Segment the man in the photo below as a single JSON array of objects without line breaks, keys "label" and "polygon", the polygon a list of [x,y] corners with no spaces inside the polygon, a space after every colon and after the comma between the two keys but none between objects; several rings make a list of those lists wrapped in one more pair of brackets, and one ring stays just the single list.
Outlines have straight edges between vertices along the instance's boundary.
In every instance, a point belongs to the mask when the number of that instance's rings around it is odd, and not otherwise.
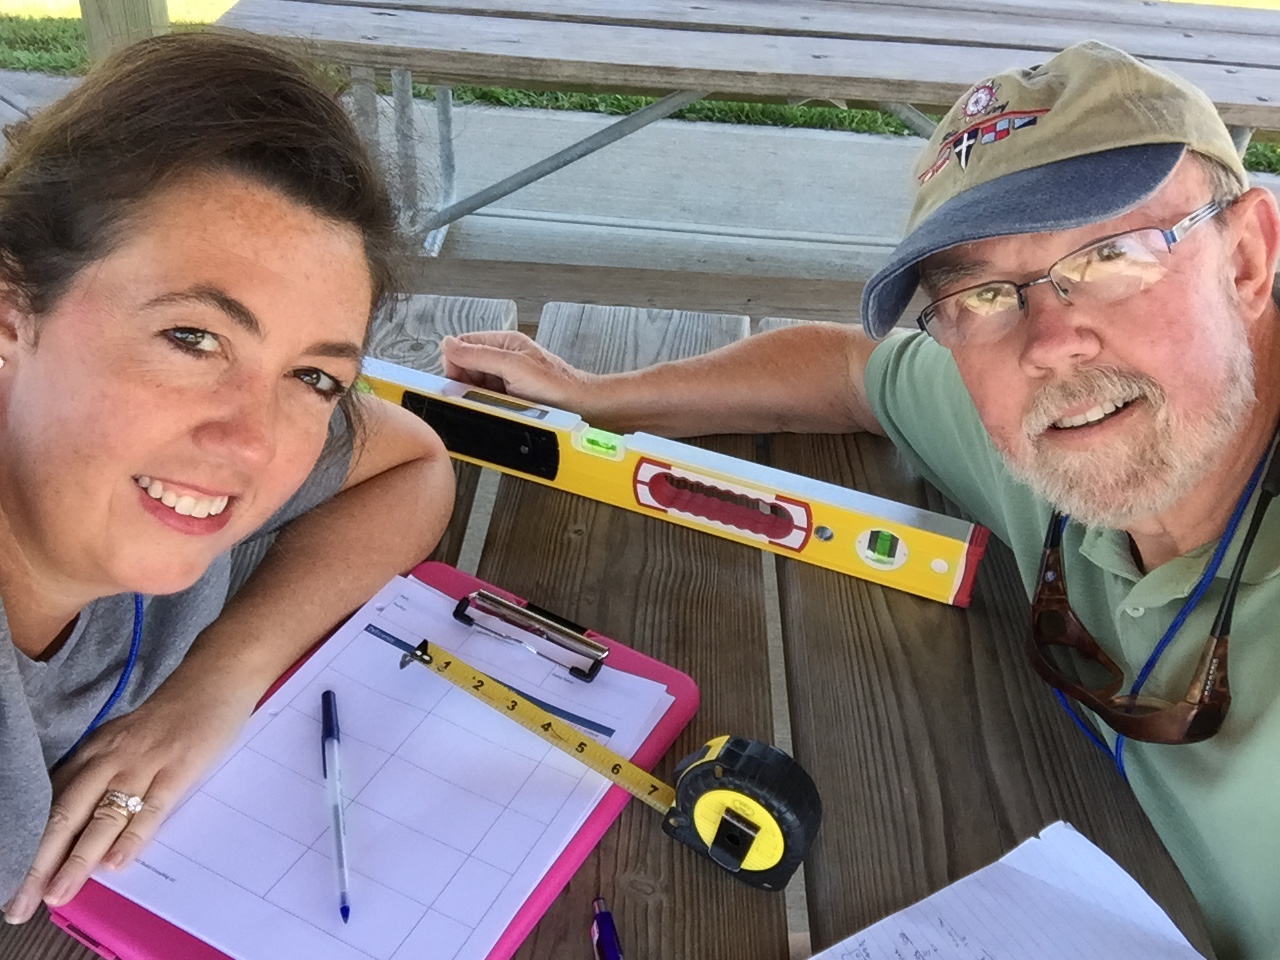
[{"label": "man", "polygon": [[[515,334],[478,334],[444,341],[448,375],[579,412],[595,426],[678,435],[739,432],[866,430],[889,435],[936,484],[1012,547],[1032,597],[1035,666],[1051,683],[1083,705],[1203,905],[1219,958],[1280,958],[1280,832],[1275,815],[1280,785],[1280,643],[1273,621],[1280,604],[1280,510],[1262,514],[1280,472],[1263,480],[1280,411],[1280,308],[1273,296],[1280,241],[1280,215],[1272,195],[1249,184],[1227,131],[1204,94],[1107,46],[1090,42],[1070,48],[1039,67],[1002,74],[973,86],[942,121],[915,169],[916,199],[904,241],[863,292],[863,333],[831,324],[793,328],[755,337],[707,355],[627,374],[597,377],[576,370]],[[1253,520],[1264,520],[1242,565],[1233,619],[1213,625]],[[917,333],[886,338],[919,286],[928,301]],[[1211,634],[1231,634],[1229,677],[1224,643],[1208,641]]]}]

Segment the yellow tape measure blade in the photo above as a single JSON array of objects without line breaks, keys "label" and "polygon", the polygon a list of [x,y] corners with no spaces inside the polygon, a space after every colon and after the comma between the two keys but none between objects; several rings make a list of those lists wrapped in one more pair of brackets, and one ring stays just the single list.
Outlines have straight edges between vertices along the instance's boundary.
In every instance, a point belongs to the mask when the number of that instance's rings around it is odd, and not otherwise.
[{"label": "yellow tape measure blade", "polygon": [[672,787],[582,732],[568,722],[550,713],[521,694],[471,666],[449,651],[424,641],[402,657],[401,666],[416,662],[513,720],[546,742],[575,758],[586,766],[665,815],[676,803],[676,792]]}]

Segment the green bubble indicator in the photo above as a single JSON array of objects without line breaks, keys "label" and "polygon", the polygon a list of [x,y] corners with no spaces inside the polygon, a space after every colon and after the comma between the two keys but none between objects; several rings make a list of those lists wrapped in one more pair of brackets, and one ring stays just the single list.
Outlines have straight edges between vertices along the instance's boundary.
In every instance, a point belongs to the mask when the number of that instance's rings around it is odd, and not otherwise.
[{"label": "green bubble indicator", "polygon": [[622,451],[622,440],[621,436],[603,429],[588,427],[582,433],[580,437],[580,448],[585,452],[609,459],[620,459]]}]

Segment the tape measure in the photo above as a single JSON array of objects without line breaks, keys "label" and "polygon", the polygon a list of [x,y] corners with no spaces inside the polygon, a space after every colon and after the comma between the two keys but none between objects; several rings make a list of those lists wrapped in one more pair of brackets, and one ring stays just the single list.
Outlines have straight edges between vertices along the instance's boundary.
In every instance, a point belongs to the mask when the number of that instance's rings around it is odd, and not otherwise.
[{"label": "tape measure", "polygon": [[796,761],[776,747],[746,738],[721,736],[677,764],[674,788],[443,648],[424,641],[401,657],[401,669],[415,661],[508,717],[663,814],[663,831],[752,886],[781,891],[804,859],[821,823],[821,801],[812,779]]}]

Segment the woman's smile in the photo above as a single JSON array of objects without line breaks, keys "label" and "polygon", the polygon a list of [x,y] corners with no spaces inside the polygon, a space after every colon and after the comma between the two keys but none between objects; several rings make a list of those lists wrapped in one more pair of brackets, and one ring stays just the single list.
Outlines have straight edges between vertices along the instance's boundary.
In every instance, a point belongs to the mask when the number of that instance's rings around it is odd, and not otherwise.
[{"label": "woman's smile", "polygon": [[199,535],[215,533],[223,529],[233,514],[227,508],[234,500],[233,494],[206,495],[180,485],[145,476],[137,476],[134,481],[140,489],[144,509],[163,523],[179,532]]}]

